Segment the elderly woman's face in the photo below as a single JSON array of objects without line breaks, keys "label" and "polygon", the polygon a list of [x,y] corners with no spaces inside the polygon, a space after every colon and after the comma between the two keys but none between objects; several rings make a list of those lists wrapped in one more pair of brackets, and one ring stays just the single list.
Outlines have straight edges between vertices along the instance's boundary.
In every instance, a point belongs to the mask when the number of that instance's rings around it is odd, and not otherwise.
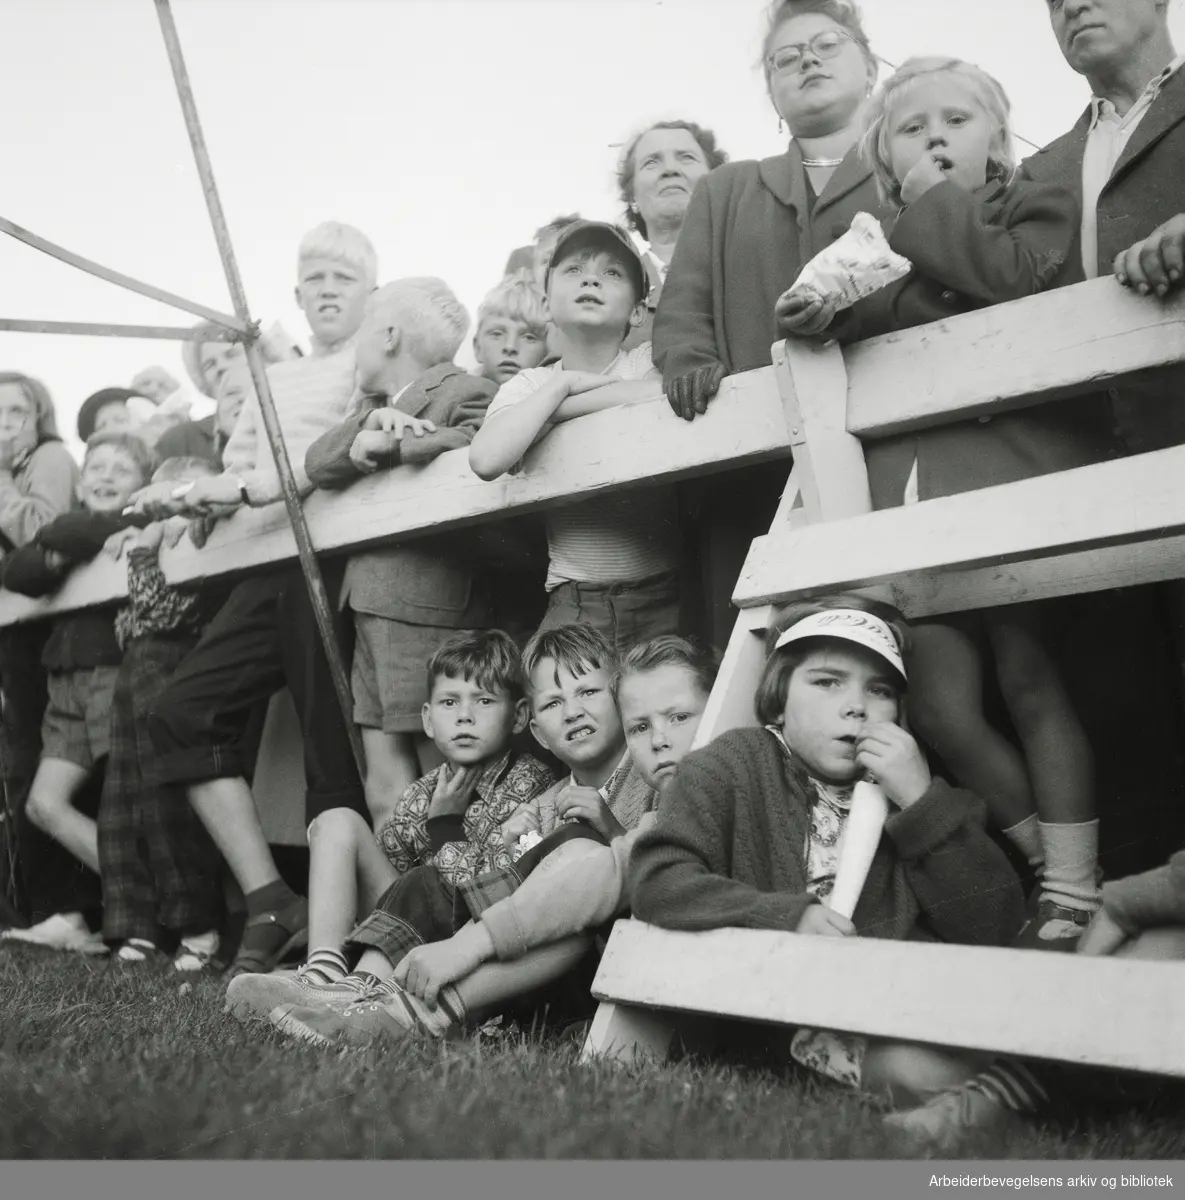
[{"label": "elderly woman's face", "polygon": [[[839,131],[849,124],[868,94],[871,84],[867,62],[859,46],[841,25],[821,13],[806,13],[784,21],[770,41],[766,67],[770,93],[776,109],[796,136],[816,137]],[[821,34],[840,34],[838,52],[831,57],[822,57],[809,44]],[[801,50],[796,62],[780,69],[770,64],[782,52],[795,45]]]},{"label": "elderly woman's face", "polygon": [[638,140],[633,153],[633,182],[634,202],[648,226],[664,221],[680,220],[686,211],[695,183],[710,170],[704,152],[691,132],[685,129],[659,129],[650,129]]}]

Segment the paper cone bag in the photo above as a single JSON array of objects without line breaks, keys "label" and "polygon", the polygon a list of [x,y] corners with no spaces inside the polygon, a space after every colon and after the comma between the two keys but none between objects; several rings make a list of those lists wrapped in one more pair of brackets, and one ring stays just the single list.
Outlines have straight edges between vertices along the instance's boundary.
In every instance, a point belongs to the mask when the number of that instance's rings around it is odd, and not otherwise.
[{"label": "paper cone bag", "polygon": [[851,919],[866,879],[889,812],[889,802],[879,784],[862,781],[855,785],[849,816],[844,830],[834,888],[827,902],[832,909]]}]

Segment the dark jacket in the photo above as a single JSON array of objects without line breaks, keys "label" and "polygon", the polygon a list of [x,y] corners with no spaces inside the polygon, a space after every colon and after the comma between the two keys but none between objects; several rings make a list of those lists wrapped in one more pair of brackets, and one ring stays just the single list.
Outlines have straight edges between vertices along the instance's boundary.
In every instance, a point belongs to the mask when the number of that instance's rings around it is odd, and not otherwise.
[{"label": "dark jacket", "polygon": [[654,361],[663,372],[664,383],[702,366],[720,362],[730,375],[770,364],[772,344],[782,338],[775,325],[774,307],[779,296],[793,284],[807,260],[846,232],[856,212],[865,211],[887,224],[893,215],[879,200],[870,170],[852,149],[811,209],[805,172],[797,145],[792,142],[788,153],[763,160],[732,163],[714,169],[696,185],[655,315],[653,338]]},{"label": "dark jacket", "polygon": [[[1181,68],[1166,81],[1130,139],[1097,203],[1099,274],[1109,274],[1115,257],[1185,210],[1185,68]],[[1082,397],[1065,403],[1082,408],[1091,403],[1106,406],[1127,451],[1140,452],[1185,443],[1185,406],[1179,402],[1185,391],[1185,366],[1175,366],[1144,380],[1088,398]],[[1089,107],[1070,131],[1030,157],[1021,166],[1021,178],[1057,184],[1069,189],[1081,202],[1083,157],[1092,113]],[[1076,237],[1073,251],[1055,280],[1056,287],[1083,280],[1080,244]]]},{"label": "dark jacket", "polygon": [[[749,728],[730,731],[683,760],[671,785],[660,795],[655,822],[638,837],[630,859],[631,906],[635,917],[667,928],[693,930],[734,927],[795,931],[806,909],[817,900],[807,892],[805,855],[815,791],[804,769],[766,729]],[[1000,945],[1012,940],[1023,922],[1024,904],[1020,883],[1004,854],[984,831],[984,805],[975,797],[936,780],[924,797],[908,808],[890,814],[852,919],[860,936],[900,939],[932,938],[953,943]]]},{"label": "dark jacket", "polygon": [[[995,181],[972,195],[951,182],[939,184],[902,211],[889,237],[891,248],[914,263],[910,275],[843,313],[832,330],[845,343],[927,323],[953,315],[1029,296],[1048,288],[1077,246],[1081,209],[1071,192],[1057,185],[1018,181],[1007,188]],[[870,442],[865,447],[873,507],[882,508],[900,505],[913,462],[918,461],[918,499],[925,500],[1086,465],[1107,457],[1113,441],[1109,422],[1095,405],[1084,413],[1069,404],[1051,404]]]},{"label": "dark jacket", "polygon": [[[465,548],[464,536],[447,535],[431,539],[427,550],[423,541],[353,555],[348,562],[340,601],[358,612],[416,624],[450,628],[481,627],[489,622],[488,608],[482,583]],[[434,422],[437,432],[399,440],[385,466],[425,464],[446,451],[469,446],[497,389],[491,381],[469,374],[451,363],[433,367],[402,393],[395,407],[406,414]],[[350,448],[370,412],[388,405],[385,397],[367,397],[360,412],[316,440],[307,451],[304,469],[317,488],[342,489],[363,476],[349,457]]]},{"label": "dark jacket", "polygon": [[[111,516],[82,511],[63,514],[41,530],[32,541],[8,555],[4,562],[2,578],[3,586],[11,591],[34,597],[46,596],[57,590],[73,565],[91,560],[101,551],[108,537],[131,524],[142,523],[123,516]],[[117,603],[68,613],[56,620],[42,655],[42,662],[48,671],[64,672],[119,665],[122,656],[113,625]],[[68,560],[64,568],[51,567],[46,557],[52,550]]]}]

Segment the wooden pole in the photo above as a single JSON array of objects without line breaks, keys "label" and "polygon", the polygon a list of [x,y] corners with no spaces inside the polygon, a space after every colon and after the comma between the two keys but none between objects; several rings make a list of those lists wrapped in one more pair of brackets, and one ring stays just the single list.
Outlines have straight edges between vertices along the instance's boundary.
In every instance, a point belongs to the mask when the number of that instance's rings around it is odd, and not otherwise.
[{"label": "wooden pole", "polygon": [[36,235],[0,216],[0,231],[38,250],[108,282],[213,322],[242,334],[246,332],[246,326],[240,320],[108,268]]},{"label": "wooden pole", "polygon": [[353,703],[349,679],[337,642],[330,603],[303,512],[302,502],[291,466],[265,368],[257,346],[258,324],[252,321],[215,180],[169,1],[154,0],[182,111],[227,282],[237,316],[247,330],[245,341],[247,358],[255,385],[266,434],[276,465],[303,572],[343,718],[350,739],[360,777],[365,778],[365,762],[360,735],[353,720]]},{"label": "wooden pole", "polygon": [[35,320],[0,318],[0,331],[14,332],[101,336],[168,340],[199,341],[203,343],[222,341],[240,341],[242,336],[235,331],[227,328],[212,331],[185,327]]}]

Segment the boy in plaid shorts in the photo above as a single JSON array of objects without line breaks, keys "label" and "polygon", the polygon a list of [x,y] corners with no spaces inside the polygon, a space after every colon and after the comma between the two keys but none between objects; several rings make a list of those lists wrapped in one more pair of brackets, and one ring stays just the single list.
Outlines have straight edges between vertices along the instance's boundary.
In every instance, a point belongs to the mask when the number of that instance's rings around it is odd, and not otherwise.
[{"label": "boy in plaid shorts", "polygon": [[[114,605],[72,611],[55,621],[41,660],[48,673],[48,704],[42,726],[42,755],[26,804],[26,818],[92,871],[99,871],[96,821],[73,804],[85,784],[108,753],[112,698],[121,655],[113,628]],[[123,512],[134,492],[145,484],[152,470],[152,453],[141,439],[125,430],[96,433],[88,441],[78,488],[83,510],[59,516],[4,561],[3,586],[29,596],[44,596],[56,591],[73,566],[100,553],[107,538],[130,522]],[[84,912],[56,912],[30,929],[5,931],[4,938],[98,955],[107,951],[100,934],[91,930]]]},{"label": "boy in plaid shorts", "polygon": [[[171,518],[139,530],[127,528],[109,538],[106,549],[117,558],[127,553],[128,604],[116,617],[115,632],[124,653],[115,683],[111,721],[111,746],[98,819],[98,850],[104,909],[104,939],[110,944],[122,943],[116,957],[125,962],[143,962],[155,956],[166,942],[179,942],[173,965],[180,971],[199,971],[217,953],[222,912],[221,857],[202,824],[185,800],[183,789],[146,779],[142,762],[152,755],[145,718],[222,600],[208,591],[183,591],[168,586],[159,566],[160,548],[174,543],[186,527],[184,518]],[[209,461],[195,456],[167,459],[153,475],[152,483],[184,483],[217,473]]]},{"label": "boy in plaid shorts", "polygon": [[430,902],[451,907],[456,888],[464,881],[510,861],[502,839],[502,826],[512,813],[550,787],[553,774],[531,756],[511,750],[511,739],[527,725],[520,657],[515,642],[501,630],[456,634],[430,658],[427,669],[428,700],[422,709],[423,728],[445,761],[407,789],[376,837],[360,814],[342,810],[325,812],[310,825],[310,957],[295,975],[252,973],[233,979],[227,993],[227,1009],[242,1020],[327,999],[352,1001],[378,981],[367,974],[349,973],[345,941],[360,911],[368,913],[378,898],[404,880],[430,879]]}]

